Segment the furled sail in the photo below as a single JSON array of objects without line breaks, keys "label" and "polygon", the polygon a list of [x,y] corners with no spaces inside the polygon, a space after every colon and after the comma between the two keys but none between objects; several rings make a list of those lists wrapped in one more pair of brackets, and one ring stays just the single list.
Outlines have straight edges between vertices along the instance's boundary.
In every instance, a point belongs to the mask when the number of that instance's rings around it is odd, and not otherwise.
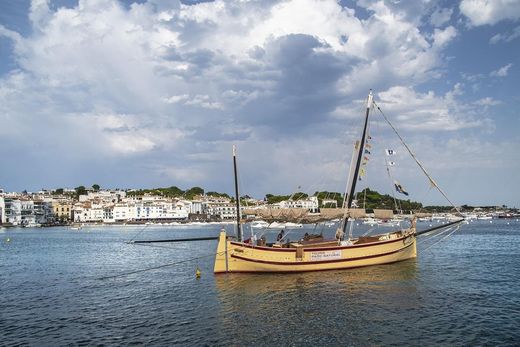
[{"label": "furled sail", "polygon": [[282,222],[305,223],[309,224],[329,221],[335,219],[341,219],[347,217],[351,219],[360,219],[370,217],[383,220],[395,217],[410,219],[416,217],[418,218],[431,217],[432,213],[421,213],[417,212],[413,214],[394,215],[394,211],[386,209],[374,209],[372,214],[367,214],[365,209],[357,208],[321,208],[318,213],[311,213],[309,209],[299,208],[251,208],[242,210],[243,222],[250,222],[256,220],[263,220],[269,222]]}]

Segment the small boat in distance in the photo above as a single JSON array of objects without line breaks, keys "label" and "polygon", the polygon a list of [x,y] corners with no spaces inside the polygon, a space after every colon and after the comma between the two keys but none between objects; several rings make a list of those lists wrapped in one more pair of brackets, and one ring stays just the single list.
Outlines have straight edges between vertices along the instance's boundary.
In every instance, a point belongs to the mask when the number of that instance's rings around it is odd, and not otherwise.
[{"label": "small boat in distance", "polygon": [[264,229],[269,227],[269,223],[266,222],[261,220],[256,220],[258,221],[253,221],[251,224],[251,228],[260,229]]},{"label": "small boat in distance", "polygon": [[[343,208],[322,208],[319,213],[312,213],[307,209],[300,208],[278,209],[253,209],[244,211],[244,215],[254,215],[264,221],[271,223],[316,223],[341,218],[341,222],[334,239],[326,239],[318,235],[308,235],[296,242],[283,242],[283,233],[276,243],[267,243],[263,237],[256,241],[251,239],[244,241],[241,224],[242,223],[237,175],[236,149],[233,145],[233,161],[235,181],[235,196],[237,216],[236,223],[237,237],[228,236],[224,229],[220,232],[214,268],[214,273],[245,272],[300,272],[351,268],[391,263],[413,258],[417,256],[416,243],[416,216],[410,216],[408,227],[393,231],[371,236],[352,237],[352,227],[356,218],[366,218],[365,209],[353,208],[354,195],[359,175],[368,134],[368,124],[370,112],[374,105],[371,91],[366,102],[365,119],[361,138],[356,143],[350,172],[347,192]],[[393,220],[393,210],[374,210],[375,219]],[[422,170],[430,179],[434,183],[422,166],[418,163]],[[443,225],[443,227],[463,221],[461,220]],[[431,231],[427,230],[420,233]]]}]

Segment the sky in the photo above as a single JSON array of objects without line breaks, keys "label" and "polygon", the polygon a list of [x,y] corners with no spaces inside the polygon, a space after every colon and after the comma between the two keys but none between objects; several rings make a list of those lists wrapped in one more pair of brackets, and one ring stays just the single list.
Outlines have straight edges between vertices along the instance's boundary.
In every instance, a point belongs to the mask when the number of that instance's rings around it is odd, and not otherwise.
[{"label": "sky", "polygon": [[[237,145],[241,192],[261,199],[266,193],[287,194],[296,191],[344,191],[355,140],[360,137],[367,94],[372,88],[375,101],[431,175],[454,204],[520,206],[520,91],[520,0],[476,0],[448,1],[433,0],[351,1],[317,0],[144,1],[116,0],[5,0],[0,2],[0,185],[6,192],[97,185],[107,188],[202,187],[208,191],[233,192],[232,145]],[[358,190],[368,186],[383,193],[392,193],[395,179],[411,194],[407,198],[427,204],[450,204],[430,184],[377,110],[370,115],[370,152],[365,177],[357,183]],[[396,162],[387,176],[385,159]],[[386,158],[384,149],[394,149],[397,155]]]}]

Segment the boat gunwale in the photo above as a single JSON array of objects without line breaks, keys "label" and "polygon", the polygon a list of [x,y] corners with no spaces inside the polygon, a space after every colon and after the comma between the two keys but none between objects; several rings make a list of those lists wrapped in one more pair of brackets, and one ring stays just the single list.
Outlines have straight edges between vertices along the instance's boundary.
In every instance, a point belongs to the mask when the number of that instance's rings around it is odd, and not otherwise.
[{"label": "boat gunwale", "polygon": [[[415,236],[415,231],[414,233],[399,237],[395,239],[385,240],[373,242],[369,242],[357,245],[355,244],[351,245],[328,247],[318,247],[310,248],[304,247],[304,251],[317,251],[336,250],[350,248],[356,248],[369,247],[375,245],[379,245],[387,243],[397,242],[405,239],[411,236]],[[239,246],[247,248],[258,249],[267,251],[284,252],[296,252],[297,248],[279,248],[273,247],[255,246],[248,244],[238,242],[234,241],[230,241],[231,245]]]},{"label": "boat gunwale", "polygon": [[234,254],[229,255],[233,258],[236,258],[245,261],[274,265],[317,265],[331,263],[335,263],[361,260],[375,258],[389,255],[397,253],[402,251],[413,245],[416,242],[411,242],[405,246],[398,249],[385,253],[378,254],[359,257],[351,258],[334,259],[330,260],[316,261],[305,261],[287,262],[283,262],[266,260],[254,259]]}]

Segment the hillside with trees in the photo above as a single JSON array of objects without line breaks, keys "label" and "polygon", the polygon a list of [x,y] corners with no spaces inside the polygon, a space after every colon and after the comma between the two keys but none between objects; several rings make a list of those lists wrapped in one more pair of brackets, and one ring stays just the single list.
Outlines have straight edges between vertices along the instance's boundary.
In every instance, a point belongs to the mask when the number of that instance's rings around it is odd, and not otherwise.
[{"label": "hillside with trees", "polygon": [[[381,209],[395,209],[394,198],[387,194],[381,194],[376,191],[366,188],[366,189],[356,194],[357,203],[359,207],[367,209],[372,209],[376,208]],[[316,191],[312,196],[317,196],[320,207],[336,207],[334,206],[341,207],[343,203],[343,194],[338,192],[320,191]],[[293,200],[303,199],[309,196],[302,192],[297,192],[291,195],[282,195],[266,194],[265,200],[270,204],[279,202],[290,198]],[[396,199],[395,202],[397,203],[398,209],[405,210],[421,210],[423,207],[421,203],[408,200]],[[328,203],[324,205],[323,200],[335,200],[337,204],[332,204]]]}]

